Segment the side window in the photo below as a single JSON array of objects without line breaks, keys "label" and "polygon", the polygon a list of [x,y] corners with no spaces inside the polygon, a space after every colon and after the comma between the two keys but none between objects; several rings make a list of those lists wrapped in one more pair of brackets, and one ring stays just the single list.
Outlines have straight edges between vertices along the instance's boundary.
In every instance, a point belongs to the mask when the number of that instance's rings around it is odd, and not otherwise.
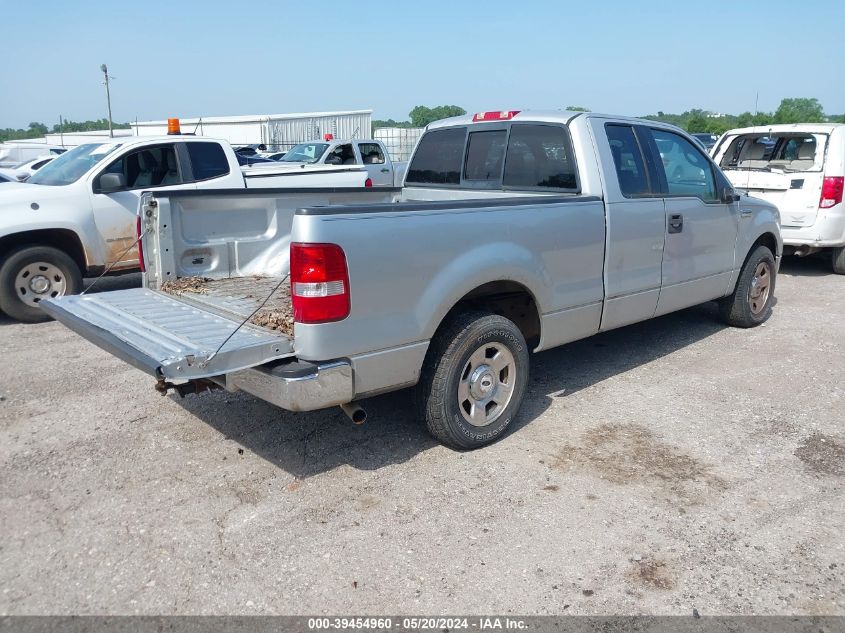
[{"label": "side window", "polygon": [[466,162],[464,170],[464,179],[474,181],[486,181],[498,183],[501,177],[504,159],[507,131],[503,130],[473,132],[469,134]]},{"label": "side window", "polygon": [[225,153],[223,149],[218,143],[210,142],[189,142],[185,143],[191,163],[193,174],[193,181],[198,181],[205,180],[229,174],[229,164]]},{"label": "side window", "polygon": [[464,145],[466,137],[466,128],[451,128],[440,130],[435,130],[425,133],[419,142],[408,170],[406,184],[459,184],[464,152]]},{"label": "side window", "polygon": [[511,130],[508,145],[502,186],[510,188],[547,188],[573,190],[578,190],[575,163],[568,136],[563,127],[550,125],[534,124],[513,124]]},{"label": "side window", "polygon": [[352,165],[356,164],[355,155],[351,144],[344,144],[336,147],[331,151],[324,161],[326,164],[337,165]]},{"label": "side window", "polygon": [[715,182],[712,167],[701,151],[686,139],[681,136],[669,131],[651,128],[651,133],[660,155],[668,186],[668,196],[694,196],[706,201],[717,201]]},{"label": "side window", "polygon": [[385,164],[385,158],[380,146],[375,143],[359,143],[359,150],[362,157],[362,162],[365,164]]},{"label": "side window", "polygon": [[132,152],[111,163],[104,173],[124,174],[127,189],[140,189],[152,187],[179,184],[183,182],[179,172],[173,145],[146,148]]},{"label": "side window", "polygon": [[647,195],[651,193],[642,152],[632,127],[625,125],[607,124],[605,128],[614,162],[621,192],[625,197]]}]

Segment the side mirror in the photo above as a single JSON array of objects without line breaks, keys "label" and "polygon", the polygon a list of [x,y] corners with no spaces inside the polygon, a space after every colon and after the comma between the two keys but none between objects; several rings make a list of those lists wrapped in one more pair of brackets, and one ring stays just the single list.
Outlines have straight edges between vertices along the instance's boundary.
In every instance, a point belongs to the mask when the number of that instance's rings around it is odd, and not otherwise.
[{"label": "side mirror", "polygon": [[728,204],[740,201],[740,194],[736,193],[734,189],[729,187],[727,187],[722,190],[721,201]]},{"label": "side mirror", "polygon": [[109,193],[126,189],[126,178],[124,174],[120,173],[108,173],[100,175],[99,179],[99,193]]}]

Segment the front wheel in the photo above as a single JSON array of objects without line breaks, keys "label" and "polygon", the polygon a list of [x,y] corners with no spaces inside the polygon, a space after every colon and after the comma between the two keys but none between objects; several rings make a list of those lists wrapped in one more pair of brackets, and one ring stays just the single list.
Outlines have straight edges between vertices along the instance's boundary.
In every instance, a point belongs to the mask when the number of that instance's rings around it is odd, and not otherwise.
[{"label": "front wheel", "polygon": [[82,277],[80,269],[70,256],[57,248],[46,246],[30,246],[11,252],[0,265],[0,310],[12,318],[22,322],[33,323],[49,320],[49,316],[41,310],[38,304],[44,299],[79,293],[82,287]]},{"label": "front wheel", "polygon": [[775,290],[776,270],[774,257],[770,249],[761,245],[754,249],[743,265],[734,292],[719,301],[720,317],[728,324],[735,327],[747,328],[759,325],[769,318]]},{"label": "front wheel", "polygon": [[473,449],[486,445],[500,438],[517,413],[527,385],[529,364],[527,344],[522,334],[513,322],[501,316],[483,312],[468,312],[459,315],[443,326],[431,343],[417,388],[418,407],[430,433],[439,441],[454,448]]}]

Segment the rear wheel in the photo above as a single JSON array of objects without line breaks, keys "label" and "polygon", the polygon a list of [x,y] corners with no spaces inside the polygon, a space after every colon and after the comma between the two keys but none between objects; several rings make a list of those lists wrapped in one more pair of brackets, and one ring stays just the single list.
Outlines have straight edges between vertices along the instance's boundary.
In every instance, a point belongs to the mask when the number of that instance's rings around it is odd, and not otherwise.
[{"label": "rear wheel", "polygon": [[775,259],[770,249],[762,245],[755,248],[746,260],[740,273],[736,287],[733,293],[719,302],[721,318],[727,323],[735,327],[747,328],[756,326],[768,319],[771,313],[771,306],[774,295],[776,276]]},{"label": "rear wheel", "polygon": [[832,254],[832,268],[835,273],[845,275],[845,247],[838,247],[833,249]]},{"label": "rear wheel", "polygon": [[449,446],[462,449],[475,449],[490,443],[501,437],[519,409],[527,384],[529,364],[527,346],[522,334],[513,322],[503,317],[483,312],[469,312],[459,315],[443,326],[433,340],[425,361],[417,391],[418,407],[430,433],[441,442]]},{"label": "rear wheel", "polygon": [[10,317],[22,322],[33,323],[49,320],[49,316],[41,310],[38,304],[44,299],[78,293],[82,287],[82,276],[79,267],[67,254],[60,250],[49,246],[29,246],[12,252],[0,263],[0,309]]}]

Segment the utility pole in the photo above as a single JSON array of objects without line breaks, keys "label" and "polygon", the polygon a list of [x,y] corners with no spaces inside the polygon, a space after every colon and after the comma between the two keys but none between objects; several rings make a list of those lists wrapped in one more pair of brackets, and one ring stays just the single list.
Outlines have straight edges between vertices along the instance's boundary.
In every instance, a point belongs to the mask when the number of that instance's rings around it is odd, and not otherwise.
[{"label": "utility pole", "polygon": [[112,121],[112,117],[110,99],[109,83],[109,79],[108,70],[106,64],[102,64],[100,68],[104,75],[104,81],[106,89],[107,97],[108,116],[109,132],[109,136],[113,138]]}]

